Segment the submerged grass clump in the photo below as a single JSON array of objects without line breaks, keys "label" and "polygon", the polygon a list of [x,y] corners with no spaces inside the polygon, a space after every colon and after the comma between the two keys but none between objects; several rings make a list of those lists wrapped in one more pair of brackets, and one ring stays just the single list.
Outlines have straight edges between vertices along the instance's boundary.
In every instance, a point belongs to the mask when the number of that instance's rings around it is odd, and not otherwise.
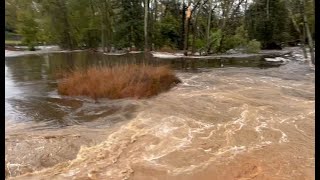
[{"label": "submerged grass clump", "polygon": [[157,67],[148,65],[121,65],[123,66],[107,67],[92,67],[85,70],[74,70],[64,74],[63,78],[58,83],[58,93],[62,95],[77,96],[87,96],[96,100],[99,98],[106,98],[115,99],[131,97],[136,98],[145,98],[153,96],[170,89],[174,85],[180,82],[180,81],[175,75],[173,71],[167,66],[161,66]]}]

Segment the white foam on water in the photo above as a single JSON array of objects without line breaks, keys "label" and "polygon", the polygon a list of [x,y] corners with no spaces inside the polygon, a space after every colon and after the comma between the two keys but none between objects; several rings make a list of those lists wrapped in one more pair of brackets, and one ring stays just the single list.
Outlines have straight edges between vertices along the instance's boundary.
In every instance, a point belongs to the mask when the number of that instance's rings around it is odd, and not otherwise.
[{"label": "white foam on water", "polygon": [[177,54],[162,52],[152,52],[153,57],[166,59],[166,58],[170,59],[175,58],[180,58],[184,56],[183,54]]},{"label": "white foam on water", "polygon": [[79,169],[76,169],[68,171],[68,173],[66,173],[60,174],[65,177],[69,177],[73,176],[81,171]]},{"label": "white foam on water", "polygon": [[231,147],[227,147],[219,149],[219,151],[214,154],[217,156],[222,155],[226,153],[232,153],[233,155],[237,154],[246,150],[246,146],[233,146]]},{"label": "white foam on water", "polygon": [[287,59],[280,57],[276,57],[274,58],[263,58],[267,61],[272,62],[287,62],[291,60]]},{"label": "white foam on water", "polygon": [[281,125],[283,122],[287,122],[285,121],[292,119],[290,118],[285,118],[281,120],[280,123]]},{"label": "white foam on water", "polygon": [[261,122],[261,124],[255,127],[255,131],[259,133],[261,133],[262,129],[261,131],[261,128],[267,128],[267,126],[268,126],[266,122]]},{"label": "white foam on water", "polygon": [[274,131],[279,131],[281,134],[281,138],[279,139],[279,143],[288,142],[289,142],[288,137],[282,130],[271,127],[271,129],[276,130]]},{"label": "white foam on water", "polygon": [[306,135],[304,131],[297,127],[299,126],[296,124],[295,123],[295,128],[299,131],[305,135]]}]

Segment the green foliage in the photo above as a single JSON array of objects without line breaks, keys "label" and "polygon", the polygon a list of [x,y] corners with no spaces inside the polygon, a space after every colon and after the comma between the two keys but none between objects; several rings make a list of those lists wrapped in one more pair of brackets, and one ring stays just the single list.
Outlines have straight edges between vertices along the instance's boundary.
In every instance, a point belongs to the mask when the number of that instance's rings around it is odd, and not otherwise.
[{"label": "green foliage", "polygon": [[222,32],[221,29],[217,29],[219,30],[214,30],[212,31],[210,36],[210,40],[212,43],[213,50],[214,48],[215,50],[219,48],[220,46],[222,36]]},{"label": "green foliage", "polygon": [[21,37],[17,34],[12,32],[5,31],[5,39],[8,40],[19,40],[20,38]]},{"label": "green foliage", "polygon": [[85,47],[92,48],[97,48],[99,46],[100,40],[100,31],[96,29],[88,29],[90,28],[86,29],[82,32],[81,39],[79,40],[81,43],[82,41],[85,46]]},{"label": "green foliage", "polygon": [[49,22],[43,21],[41,23],[41,27],[40,27],[38,32],[37,37],[39,41],[40,42],[48,44],[52,44],[51,43],[55,44],[56,43],[55,39],[56,41],[56,34],[53,33],[51,27],[52,26],[47,23]]},{"label": "green foliage", "polygon": [[[81,47],[94,48],[98,47],[101,41],[101,24],[102,14],[100,8],[95,8],[92,3],[92,1],[84,0],[69,0],[69,2],[67,6],[70,13],[68,13],[69,22],[75,31],[74,30],[73,35],[78,47]],[[105,17],[104,20],[109,20],[110,17]],[[111,27],[110,23],[106,28],[111,28]],[[106,6],[106,4],[101,4],[102,7]],[[95,13],[96,11],[100,13],[99,14]],[[106,16],[105,14],[102,15]]]},{"label": "green foliage", "polygon": [[262,43],[262,47],[267,48],[271,44],[279,44],[285,40],[285,38],[282,33],[283,31],[287,31],[289,27],[289,20],[288,13],[286,8],[285,1],[279,0],[270,0],[269,16],[268,18],[267,11],[266,0],[258,0],[250,6],[246,14],[246,29],[248,30],[249,38],[252,39],[256,39]]},{"label": "green foliage", "polygon": [[223,49],[227,50],[235,48],[244,47],[247,45],[248,41],[248,36],[247,32],[244,28],[244,26],[241,26],[237,28],[235,32],[235,35],[231,36],[226,36],[225,39],[223,46],[224,45]]},{"label": "green foliage", "polygon": [[236,33],[233,37],[235,44],[236,48],[237,47],[245,46],[248,42],[248,34],[244,27],[245,26],[241,26],[236,29]]},{"label": "green foliage", "polygon": [[197,38],[195,41],[195,47],[196,49],[200,49],[206,46],[206,41],[203,39]]},{"label": "green foliage", "polygon": [[70,22],[70,17],[68,16],[69,12],[68,6],[70,2],[67,3],[66,1],[62,0],[44,0],[40,1],[40,10],[43,16],[47,18],[43,19],[46,23],[47,27],[45,27],[50,33],[51,31],[51,38],[52,38],[54,42],[58,43],[62,48],[71,49],[75,48],[77,46],[76,41],[76,37],[75,33],[76,29],[72,27],[71,23]]},{"label": "green foliage", "polygon": [[247,46],[247,52],[250,53],[258,53],[260,51],[261,47],[261,43],[258,41],[254,39],[250,41],[249,42]]},{"label": "green foliage", "polygon": [[38,40],[37,37],[38,29],[38,25],[35,20],[32,13],[27,11],[22,11],[18,13],[18,21],[20,22],[17,26],[17,31],[22,37],[22,43],[26,44],[29,48],[29,50],[35,50],[34,46],[36,45]]},{"label": "green foliage", "polygon": [[118,12],[115,21],[116,26],[115,27],[115,38],[114,42],[116,47],[131,47],[133,46],[139,49],[143,48],[144,42],[144,31],[143,26],[144,28],[144,23],[143,19],[144,11],[143,7],[141,5],[141,1],[136,0],[130,1],[132,0],[122,0],[117,2],[117,10]]},{"label": "green foliage", "polygon": [[163,18],[159,24],[160,34],[160,42],[164,45],[172,47],[176,47],[177,44],[178,46],[178,42],[180,38],[179,33],[179,23],[177,19],[169,13],[168,12],[164,18]]},{"label": "green foliage", "polygon": [[12,32],[14,32],[16,31],[17,17],[17,6],[15,0],[6,0],[5,3],[5,25],[6,31],[8,30]]},{"label": "green foliage", "polygon": [[[38,43],[57,44],[62,48],[71,49],[84,47],[89,48],[95,48],[101,46],[121,48],[134,47],[141,50],[144,45],[144,0],[25,0],[21,1],[15,0],[5,0],[5,19],[6,39],[10,33],[17,33],[23,37],[22,41],[31,47]],[[303,8],[300,0],[269,0],[269,18],[267,14],[267,0],[248,1],[248,7],[245,13],[242,7],[246,1],[241,1],[240,8],[231,7],[226,15],[220,16],[227,6],[222,5],[227,2],[218,0],[217,3],[210,2],[216,7],[211,16],[209,41],[211,50],[222,52],[229,49],[246,46],[249,40],[256,39],[261,43],[261,47],[265,48],[271,45],[294,41],[300,38],[293,25],[287,11],[289,4],[297,24],[301,26],[302,20],[301,7],[305,10],[312,35],[315,35],[314,0],[305,0],[306,4]],[[167,47],[174,49],[183,49],[185,37],[185,13],[186,1],[170,1],[150,1],[148,32],[150,43],[155,45],[156,49]],[[194,49],[206,49],[206,34],[208,22],[209,5],[210,1],[206,1],[201,8],[197,6],[197,1],[190,1],[193,5],[192,14],[188,31],[188,50],[192,44]]]}]

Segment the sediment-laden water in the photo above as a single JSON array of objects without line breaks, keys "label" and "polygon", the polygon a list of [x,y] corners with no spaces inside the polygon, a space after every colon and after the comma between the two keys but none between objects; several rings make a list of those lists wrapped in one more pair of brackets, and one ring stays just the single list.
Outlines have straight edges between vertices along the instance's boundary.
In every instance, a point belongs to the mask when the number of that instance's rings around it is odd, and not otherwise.
[{"label": "sediment-laden water", "polygon": [[[75,98],[58,96],[56,92],[56,80],[52,72],[55,67],[66,64],[68,60],[60,57],[60,62],[49,58],[28,56],[29,58],[6,59],[6,165],[9,176],[13,179],[137,179],[243,179],[314,179],[314,117],[314,71],[308,65],[291,57],[291,61],[278,67],[264,68],[260,59],[254,67],[229,63],[222,68],[212,68],[196,64],[193,70],[176,67],[177,76],[182,80],[180,84],[169,91],[149,99],[139,100],[124,99],[120,100],[101,100],[97,103],[89,99],[81,97]],[[178,62],[168,61],[173,65]],[[90,62],[84,58],[83,62]],[[222,63],[216,61],[210,63]]]}]

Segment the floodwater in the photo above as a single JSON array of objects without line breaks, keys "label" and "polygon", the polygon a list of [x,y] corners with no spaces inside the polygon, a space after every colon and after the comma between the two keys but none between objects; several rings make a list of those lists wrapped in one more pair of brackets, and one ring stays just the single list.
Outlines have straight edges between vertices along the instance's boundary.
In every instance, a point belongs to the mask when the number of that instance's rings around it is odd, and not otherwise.
[{"label": "floodwater", "polygon": [[[107,56],[84,52],[33,55],[5,58],[5,86],[6,168],[8,176],[14,179],[135,179],[143,180],[161,179],[228,179],[314,179],[314,135],[315,131],[314,70],[294,56],[286,57],[289,61],[285,63],[267,62],[262,59],[183,60],[171,59],[161,59],[143,60],[143,54],[134,54],[122,56]],[[131,99],[113,100],[103,99],[97,102],[84,97],[68,97],[57,95],[55,74],[60,70],[95,65],[114,65],[123,63],[139,63],[168,64],[172,66],[182,82],[171,90],[149,99],[137,100]]]}]

